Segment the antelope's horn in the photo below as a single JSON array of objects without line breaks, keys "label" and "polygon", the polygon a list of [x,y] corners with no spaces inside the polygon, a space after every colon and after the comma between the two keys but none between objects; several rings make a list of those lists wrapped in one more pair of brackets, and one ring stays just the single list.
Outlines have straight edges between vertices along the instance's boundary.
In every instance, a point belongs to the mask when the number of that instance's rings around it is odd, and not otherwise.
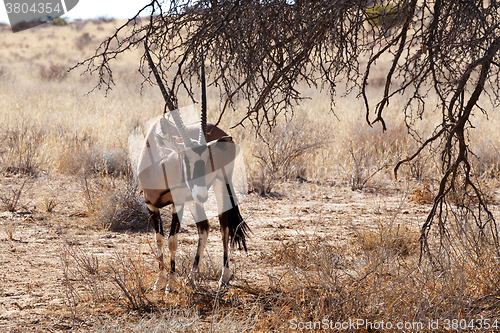
[{"label": "antelope's horn", "polygon": [[199,140],[201,144],[203,138],[207,142],[207,112],[206,89],[205,72],[204,61],[204,51],[202,46],[201,57],[200,71],[201,91],[201,124]]},{"label": "antelope's horn", "polygon": [[187,130],[181,118],[180,111],[178,110],[173,110],[175,111],[171,111],[172,117],[179,133],[185,146],[190,147],[194,146],[194,142],[191,139],[187,133]]}]

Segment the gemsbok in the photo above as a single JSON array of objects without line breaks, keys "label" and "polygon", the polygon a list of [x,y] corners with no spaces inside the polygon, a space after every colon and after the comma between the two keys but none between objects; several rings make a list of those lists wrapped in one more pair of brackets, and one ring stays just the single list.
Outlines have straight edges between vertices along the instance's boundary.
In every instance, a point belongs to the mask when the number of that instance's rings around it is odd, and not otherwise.
[{"label": "gemsbok", "polygon": [[[187,206],[196,222],[199,237],[197,250],[192,268],[188,276],[188,283],[193,283],[199,270],[199,264],[208,238],[209,224],[203,205],[208,200],[208,189],[212,186],[217,203],[223,247],[223,273],[219,283],[227,284],[230,279],[228,242],[230,238],[232,248],[236,243],[239,249],[247,250],[246,241],[250,229],[241,216],[232,182],[232,177],[237,148],[232,139],[221,129],[206,121],[206,96],[205,77],[203,59],[201,66],[201,122],[191,125],[184,125],[178,110],[173,110],[173,104],[170,100],[145,43],[146,56],[170,111],[152,124],[146,135],[139,159],[137,169],[138,180],[155,230],[160,271],[154,290],[160,290],[166,287],[166,293],[175,286],[175,253],[178,244],[177,236],[185,209]],[[168,240],[168,248],[170,252],[170,274],[167,273],[163,258],[164,232],[159,209],[173,203],[172,218]],[[169,114],[175,123],[166,119]]]}]

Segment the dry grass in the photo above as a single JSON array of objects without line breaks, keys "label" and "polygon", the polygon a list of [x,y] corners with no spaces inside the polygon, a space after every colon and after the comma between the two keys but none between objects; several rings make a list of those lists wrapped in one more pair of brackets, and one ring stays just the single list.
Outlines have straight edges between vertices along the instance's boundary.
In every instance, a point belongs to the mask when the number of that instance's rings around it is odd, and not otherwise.
[{"label": "dry grass", "polygon": [[61,260],[64,268],[64,279],[63,283],[66,296],[66,303],[72,314],[74,320],[93,311],[96,305],[107,308],[117,306],[149,312],[153,310],[155,306],[146,295],[146,285],[150,283],[151,275],[138,258],[134,260],[129,256],[116,252],[114,258],[108,261],[101,261],[96,255],[90,254],[77,247],[67,244],[62,250]]},{"label": "dry grass", "polygon": [[417,254],[418,248],[418,240],[420,236],[419,230],[413,230],[407,226],[398,224],[395,226],[391,224],[388,225],[380,223],[375,230],[367,229],[369,228],[357,230],[357,237],[363,251],[367,252],[378,251],[384,252],[391,251],[403,257]]},{"label": "dry grass", "polygon": [[[61,252],[61,259],[64,269],[64,287],[66,296],[65,300],[74,321],[78,322],[92,313],[114,313],[129,310],[137,314],[129,321],[109,322],[94,328],[98,331],[115,332],[126,330],[137,332],[147,332],[154,330],[161,332],[198,332],[203,321],[200,313],[212,311],[213,332],[251,332],[256,325],[260,307],[254,304],[250,312],[243,315],[238,308],[233,309],[223,298],[228,292],[227,288],[222,290],[220,295],[211,289],[218,279],[218,275],[212,282],[210,287],[201,282],[196,289],[180,284],[178,293],[163,296],[152,290],[156,275],[148,261],[134,249],[115,251],[112,258],[100,259],[97,255],[91,254],[77,246],[68,244],[64,246]],[[179,272],[187,271],[189,260],[179,260]],[[202,281],[206,279],[206,268],[202,267]]]},{"label": "dry grass", "polygon": [[170,311],[150,316],[142,319],[137,323],[132,324],[124,320],[120,322],[104,324],[96,329],[96,332],[114,332],[118,333],[123,331],[134,332],[157,332],[161,333],[166,332],[185,332],[189,333],[194,332],[200,332],[200,319],[198,315],[195,311],[185,310],[176,311],[171,309]]},{"label": "dry grass", "polygon": [[46,194],[41,197],[41,204],[42,208],[44,211],[49,213],[54,211],[55,207],[59,204],[57,196],[54,194]]},{"label": "dry grass", "polygon": [[[371,183],[374,185],[380,182],[387,184],[387,178],[391,180],[391,167],[395,165],[398,161],[404,158],[416,146],[409,138],[405,126],[401,124],[391,128],[387,132],[376,131],[366,126],[356,126],[356,128],[350,128],[345,138],[343,138],[344,146],[340,154],[344,158],[339,158],[341,167],[344,173],[344,182],[348,184],[352,190],[361,190]],[[386,178],[385,182],[382,180]]]},{"label": "dry grass", "polygon": [[[281,310],[273,310],[281,314],[279,322],[289,322],[294,319],[303,322],[312,322],[321,321],[325,318],[332,318],[335,323],[358,319],[374,322],[421,322],[427,327],[432,318],[456,318],[469,320],[481,314],[492,315],[484,309],[492,310],[495,303],[495,289],[498,284],[498,274],[490,275],[498,264],[498,260],[491,254],[485,254],[480,262],[468,256],[463,256],[444,268],[424,260],[420,265],[413,254],[415,249],[415,232],[399,230],[387,236],[387,231],[365,232],[358,237],[358,244],[362,252],[354,257],[350,248],[328,245],[322,240],[313,240],[305,242],[289,244],[277,248],[274,256],[275,260],[272,264],[284,264],[290,268],[287,274],[276,279],[274,299]],[[489,295],[485,299],[479,295]],[[486,302],[480,305],[476,303]]]},{"label": "dry grass", "polygon": [[[427,322],[437,319],[459,319],[498,318],[499,261],[490,239],[481,238],[473,222],[466,220],[451,226],[444,252],[431,259],[425,258],[419,263],[418,230],[399,222],[403,209],[374,220],[370,228],[355,229],[349,242],[337,243],[323,237],[309,236],[276,243],[256,260],[276,269],[267,282],[255,287],[252,282],[218,290],[220,264],[207,255],[201,269],[201,282],[194,288],[183,286],[178,294],[162,297],[151,293],[157,265],[145,244],[146,251],[117,251],[112,258],[103,258],[71,244],[61,249],[61,261],[64,268],[64,289],[67,308],[75,322],[98,315],[102,323],[91,328],[98,331],[166,331],[199,332],[212,328],[214,332],[273,331],[290,331],[294,321],[310,323],[326,319],[337,322],[359,319],[381,322]],[[116,24],[98,20],[90,22],[74,22],[65,27],[43,26],[16,35],[0,31],[0,116],[0,172],[4,175],[20,177],[57,174],[73,177],[77,194],[82,200],[87,223],[100,230],[144,230],[148,223],[138,190],[132,178],[127,155],[128,135],[134,127],[163,112],[163,101],[157,88],[146,86],[140,95],[141,77],[136,73],[140,52],[125,54],[115,66],[117,86],[106,97],[98,91],[88,94],[96,80],[65,69],[91,54],[96,43],[112,31]],[[284,179],[362,191],[405,191],[410,183],[409,199],[424,205],[429,203],[440,175],[439,158],[435,151],[425,150],[421,159],[401,167],[398,182],[393,179],[392,169],[397,161],[414,153],[417,145],[407,134],[400,115],[401,103],[394,99],[387,111],[388,132],[365,125],[360,100],[340,99],[335,108],[335,117],[329,111],[329,102],[321,93],[304,86],[303,90],[313,98],[301,105],[303,114],[290,122],[284,121],[271,133],[257,139],[250,130],[235,129],[231,133],[242,148],[251,188],[260,193],[271,193]],[[476,127],[470,134],[477,157],[473,160],[474,176],[489,193],[493,204],[499,176],[500,118],[490,107],[490,120],[480,114],[472,119]],[[27,188],[20,186],[4,189],[1,195],[4,210],[16,212]],[[46,191],[34,200],[46,214],[66,209],[56,192]],[[430,112],[415,124],[418,134],[425,137],[440,119]],[[178,256],[178,271],[186,276],[192,258]],[[241,109],[224,119],[224,129],[235,123],[245,110]],[[3,228],[10,240],[14,239],[15,224],[3,219]],[[217,117],[216,104],[209,104],[209,115],[213,121]],[[379,93],[376,86],[372,97]]]},{"label": "dry grass", "polygon": [[10,241],[14,240],[14,235],[16,227],[15,221],[11,218],[7,217],[2,223],[2,228]]}]

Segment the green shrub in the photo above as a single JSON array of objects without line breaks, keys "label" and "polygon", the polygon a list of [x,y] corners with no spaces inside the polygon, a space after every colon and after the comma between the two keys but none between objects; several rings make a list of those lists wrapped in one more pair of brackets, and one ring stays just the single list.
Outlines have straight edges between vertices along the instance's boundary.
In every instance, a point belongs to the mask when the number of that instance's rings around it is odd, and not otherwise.
[{"label": "green shrub", "polygon": [[56,18],[49,23],[56,26],[64,26],[68,25],[68,22],[63,18],[59,17],[57,18]]},{"label": "green shrub", "polygon": [[398,23],[398,17],[403,11],[400,5],[390,2],[386,4],[381,3],[377,3],[365,9],[365,13],[369,24],[375,27],[392,27]]}]

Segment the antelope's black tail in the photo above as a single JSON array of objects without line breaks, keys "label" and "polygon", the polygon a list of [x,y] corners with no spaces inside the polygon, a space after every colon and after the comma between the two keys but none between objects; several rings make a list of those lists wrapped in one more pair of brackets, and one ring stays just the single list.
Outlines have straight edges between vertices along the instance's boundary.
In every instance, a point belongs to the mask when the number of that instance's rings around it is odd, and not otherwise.
[{"label": "antelope's black tail", "polygon": [[229,197],[231,205],[230,209],[222,214],[226,215],[228,228],[229,229],[230,243],[233,248],[235,244],[238,244],[238,249],[240,250],[243,248],[247,252],[246,239],[250,230],[250,229],[246,222],[243,219],[240,213],[238,206],[237,198],[233,192],[231,184],[224,169],[225,168],[221,168],[226,186],[227,194]]},{"label": "antelope's black tail", "polygon": [[238,205],[234,205],[231,209],[226,212],[228,214],[227,219],[228,217],[228,222],[229,234],[231,242],[231,246],[238,245],[238,249],[241,250],[242,248],[247,252],[246,240],[250,231],[249,227],[242,217],[239,210]]}]

